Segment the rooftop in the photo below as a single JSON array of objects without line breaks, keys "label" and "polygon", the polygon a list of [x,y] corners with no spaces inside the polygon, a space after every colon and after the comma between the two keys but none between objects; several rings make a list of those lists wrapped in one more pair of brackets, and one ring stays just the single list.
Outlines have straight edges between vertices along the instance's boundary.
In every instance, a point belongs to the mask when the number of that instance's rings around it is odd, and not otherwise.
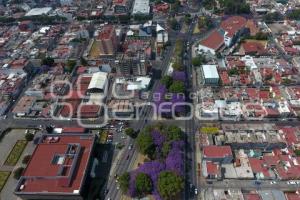
[{"label": "rooftop", "polygon": [[217,50],[218,50],[222,47],[224,43],[224,39],[223,35],[222,35],[217,31],[219,30],[216,30],[214,31],[205,39],[200,42],[200,45],[205,46],[212,49],[216,51]]},{"label": "rooftop", "polygon": [[215,158],[225,157],[228,156],[232,156],[232,151],[230,146],[219,146],[212,145],[208,146],[205,146],[203,149],[203,153],[204,157]]},{"label": "rooftop", "polygon": [[227,35],[231,37],[235,35],[239,30],[246,26],[247,21],[244,17],[238,16],[233,16],[223,21],[222,22],[220,26],[223,30],[227,32]]},{"label": "rooftop", "polygon": [[53,9],[50,7],[46,7],[42,8],[34,8],[30,10],[30,11],[25,14],[25,16],[36,16],[40,15],[49,14],[49,12]]},{"label": "rooftop", "polygon": [[219,76],[217,69],[217,66],[215,65],[202,65],[203,73],[205,78],[217,78],[218,80]]},{"label": "rooftop", "polygon": [[20,179],[15,191],[16,194],[41,193],[46,194],[44,193],[52,194],[57,193],[64,194],[68,193],[79,194],[82,188],[85,177],[86,170],[90,159],[95,139],[95,136],[87,134],[83,135],[75,135],[71,134],[63,135],[55,135],[44,135],[37,146],[25,171]]}]

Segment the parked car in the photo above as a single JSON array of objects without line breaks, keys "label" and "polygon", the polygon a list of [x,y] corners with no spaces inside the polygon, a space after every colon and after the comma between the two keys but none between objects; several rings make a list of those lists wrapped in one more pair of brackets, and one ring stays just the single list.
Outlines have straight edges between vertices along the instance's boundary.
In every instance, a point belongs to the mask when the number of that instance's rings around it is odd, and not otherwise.
[{"label": "parked car", "polygon": [[295,185],[297,183],[294,181],[288,181],[287,184],[290,185]]}]

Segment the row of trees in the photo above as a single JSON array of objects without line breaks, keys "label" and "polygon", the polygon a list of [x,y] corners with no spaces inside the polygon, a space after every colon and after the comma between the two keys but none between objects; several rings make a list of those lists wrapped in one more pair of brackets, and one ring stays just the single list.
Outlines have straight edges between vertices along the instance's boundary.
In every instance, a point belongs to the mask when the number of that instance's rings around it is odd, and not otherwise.
[{"label": "row of trees", "polygon": [[[145,163],[139,166],[136,170],[122,174],[118,179],[120,187],[123,193],[127,194],[132,197],[137,197],[141,198],[147,195],[153,195],[157,199],[173,199],[178,196],[184,187],[183,173],[183,167],[184,163],[183,161],[184,135],[180,128],[176,126],[166,126],[160,123],[155,125],[145,127],[137,137],[136,142],[140,153],[146,155],[150,160],[145,161]],[[134,131],[128,128],[128,133],[133,133]]]},{"label": "row of trees", "polygon": [[[77,63],[75,59],[68,59],[66,63],[64,68],[66,72],[72,72]],[[53,58],[51,57],[47,57],[43,59],[42,60],[41,64],[44,65],[51,67],[54,66],[55,62]],[[88,64],[86,60],[83,58],[80,59],[81,64],[85,66],[86,65]]]},{"label": "row of trees", "polygon": [[219,0],[220,5],[222,9],[223,9],[225,14],[231,14],[229,15],[238,14],[249,14],[250,12],[250,7],[248,3],[244,0]]},{"label": "row of trees", "polygon": [[291,19],[292,20],[300,20],[300,9],[297,9],[293,10],[287,13],[287,18]]},{"label": "row of trees", "polygon": [[[231,14],[229,15],[238,14],[249,14],[250,12],[250,7],[248,3],[244,0],[218,0],[218,2],[215,0],[203,0],[202,3],[202,4],[206,9],[211,10],[215,9],[216,12],[218,12],[222,11],[226,14]],[[218,3],[219,3],[220,8],[218,8]]]},{"label": "row of trees", "polygon": [[[184,182],[182,177],[171,171],[162,171],[158,176],[157,184],[157,188],[156,189],[159,193],[162,198],[167,200],[168,199],[172,199],[182,191],[184,187]],[[134,186],[138,197],[143,197],[147,195],[152,194],[153,191],[155,186],[150,176],[144,173],[141,172],[136,175],[135,180],[135,184]],[[130,174],[127,172],[120,176],[119,181],[120,189],[124,192],[128,192],[130,184],[131,178]]]}]

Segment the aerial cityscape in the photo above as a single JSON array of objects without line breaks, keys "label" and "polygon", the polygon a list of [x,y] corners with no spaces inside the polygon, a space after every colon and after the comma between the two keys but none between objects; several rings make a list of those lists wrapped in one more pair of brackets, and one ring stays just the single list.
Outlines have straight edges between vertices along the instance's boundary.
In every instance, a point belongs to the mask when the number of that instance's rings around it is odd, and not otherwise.
[{"label": "aerial cityscape", "polygon": [[0,0],[0,200],[128,200],[132,199],[155,200],[300,200],[300,0]]}]

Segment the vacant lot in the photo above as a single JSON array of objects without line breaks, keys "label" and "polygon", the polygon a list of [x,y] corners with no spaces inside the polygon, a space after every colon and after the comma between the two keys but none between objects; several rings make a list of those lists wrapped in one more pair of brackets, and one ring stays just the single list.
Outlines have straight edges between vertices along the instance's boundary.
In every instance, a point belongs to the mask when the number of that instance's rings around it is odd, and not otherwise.
[{"label": "vacant lot", "polygon": [[7,180],[10,175],[11,172],[5,171],[0,171],[0,193],[3,188]]},{"label": "vacant lot", "polygon": [[9,154],[4,164],[6,165],[13,166],[17,164],[15,163],[17,163],[25,148],[27,144],[27,141],[25,140],[18,140],[15,144],[13,148]]}]

